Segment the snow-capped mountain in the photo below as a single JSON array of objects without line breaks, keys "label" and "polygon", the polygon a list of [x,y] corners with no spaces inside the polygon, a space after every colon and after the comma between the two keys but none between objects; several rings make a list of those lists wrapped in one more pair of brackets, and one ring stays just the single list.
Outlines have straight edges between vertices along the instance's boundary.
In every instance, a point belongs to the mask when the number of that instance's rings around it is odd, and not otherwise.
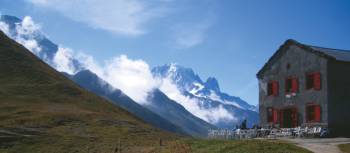
[{"label": "snow-capped mountain", "polygon": [[78,60],[73,58],[67,49],[57,45],[48,39],[40,30],[40,26],[33,22],[33,20],[28,16],[24,17],[22,20],[14,16],[4,15],[0,15],[0,29],[8,36],[24,46],[31,51],[41,59],[51,66],[55,68],[60,71],[64,71],[71,74],[76,72],[82,70],[82,67]]},{"label": "snow-capped mountain", "polygon": [[231,128],[235,125],[239,124],[245,119],[247,119],[249,125],[257,124],[258,120],[258,114],[255,106],[249,104],[243,100],[238,97],[232,96],[228,94],[221,91],[218,83],[217,79],[213,77],[209,77],[205,82],[191,69],[175,64],[167,64],[169,65],[160,66],[153,68],[152,71],[153,75],[158,78],[164,82],[170,82],[175,85],[181,95],[177,95],[172,91],[167,88],[161,88],[161,90],[171,98],[181,104],[187,109],[198,117],[221,128]]}]

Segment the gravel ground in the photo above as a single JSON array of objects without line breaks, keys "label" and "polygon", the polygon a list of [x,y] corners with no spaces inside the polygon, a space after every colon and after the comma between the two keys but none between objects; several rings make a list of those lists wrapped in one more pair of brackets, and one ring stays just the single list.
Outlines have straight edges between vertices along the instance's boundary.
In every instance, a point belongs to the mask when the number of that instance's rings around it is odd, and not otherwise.
[{"label": "gravel ground", "polygon": [[298,146],[305,148],[315,153],[341,153],[341,152],[337,145],[346,143],[350,143],[350,138],[319,138],[305,139],[299,138],[291,139],[287,138],[283,138],[280,140],[285,140],[295,144]]}]

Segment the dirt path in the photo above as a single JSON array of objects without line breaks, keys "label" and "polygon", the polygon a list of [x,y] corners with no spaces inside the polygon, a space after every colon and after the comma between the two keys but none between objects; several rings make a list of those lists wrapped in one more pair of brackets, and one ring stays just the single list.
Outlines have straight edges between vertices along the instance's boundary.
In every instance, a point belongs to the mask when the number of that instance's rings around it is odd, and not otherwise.
[{"label": "dirt path", "polygon": [[350,138],[325,138],[319,139],[321,138],[309,139],[303,139],[297,138],[295,139],[282,139],[293,143],[297,145],[298,146],[305,148],[315,153],[341,153],[337,145],[346,143],[350,143]]}]

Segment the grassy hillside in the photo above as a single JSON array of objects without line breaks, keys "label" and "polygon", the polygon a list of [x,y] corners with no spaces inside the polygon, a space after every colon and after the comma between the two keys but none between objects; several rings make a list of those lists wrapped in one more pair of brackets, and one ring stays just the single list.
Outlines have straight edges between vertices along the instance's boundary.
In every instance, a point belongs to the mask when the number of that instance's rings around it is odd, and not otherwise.
[{"label": "grassy hillside", "polygon": [[91,152],[111,152],[116,149],[120,142],[126,152],[144,151],[151,150],[153,145],[158,145],[161,137],[164,141],[178,138],[175,135],[161,131],[148,125],[124,110],[113,105],[101,98],[82,89],[38,59],[38,58],[23,47],[10,39],[0,32],[0,152]]}]

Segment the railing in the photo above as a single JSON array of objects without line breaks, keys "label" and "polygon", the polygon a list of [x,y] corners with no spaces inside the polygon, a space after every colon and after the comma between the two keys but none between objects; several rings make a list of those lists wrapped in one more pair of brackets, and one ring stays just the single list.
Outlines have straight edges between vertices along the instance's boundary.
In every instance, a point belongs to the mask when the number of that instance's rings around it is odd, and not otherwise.
[{"label": "railing", "polygon": [[215,139],[236,140],[242,139],[261,138],[272,138],[274,139],[280,137],[323,137],[328,135],[328,129],[320,126],[318,127],[308,127],[286,128],[282,128],[276,129],[278,128],[268,129],[247,129],[243,130],[241,129],[231,130],[225,129],[213,130],[209,130],[208,133],[208,138],[211,139]]}]

